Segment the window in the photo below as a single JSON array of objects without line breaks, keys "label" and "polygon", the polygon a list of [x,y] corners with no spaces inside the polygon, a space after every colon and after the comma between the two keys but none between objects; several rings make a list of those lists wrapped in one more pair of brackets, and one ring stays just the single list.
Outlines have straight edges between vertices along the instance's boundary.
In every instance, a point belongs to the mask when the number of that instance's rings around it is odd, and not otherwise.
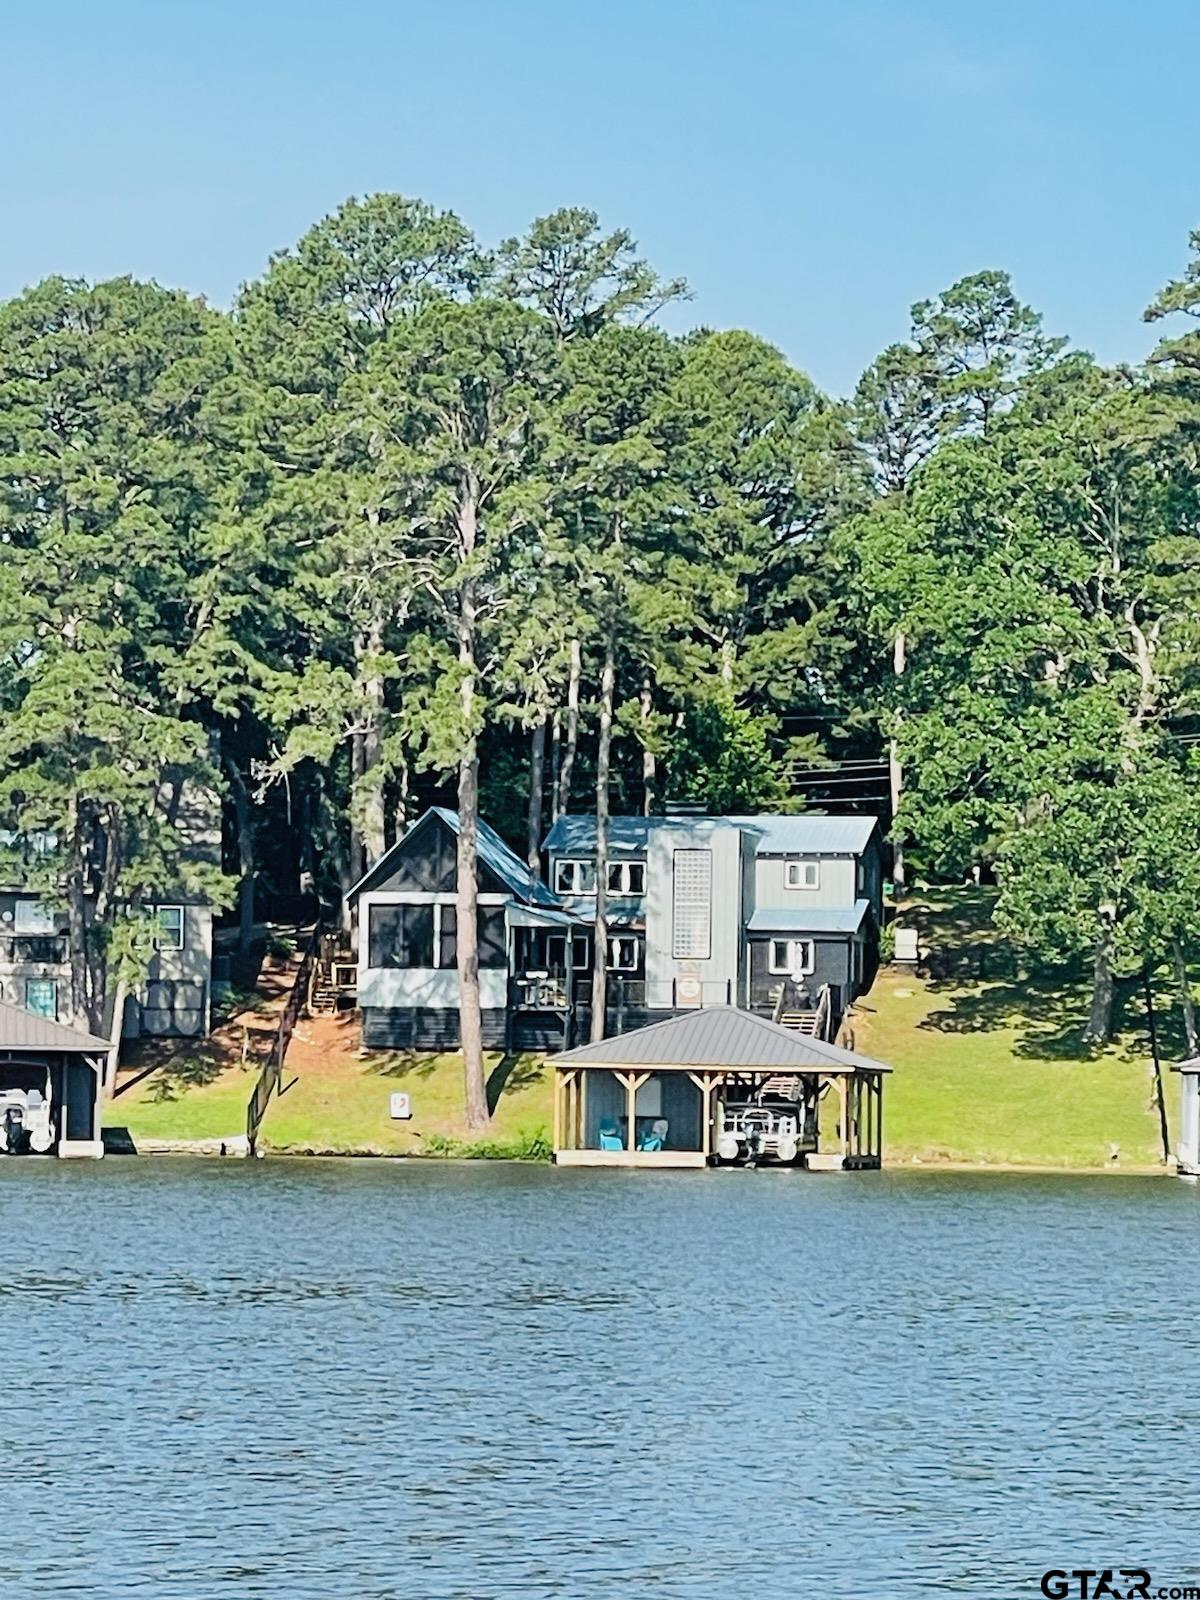
[{"label": "window", "polygon": [[53,912],[36,900],[28,899],[17,899],[14,908],[14,932],[21,934],[53,934],[56,930]]},{"label": "window", "polygon": [[[504,906],[482,905],[477,908],[478,961],[481,969],[496,968],[506,969],[508,965],[507,936]],[[427,963],[443,969],[454,969],[457,964],[457,910],[455,905],[442,903],[428,909],[437,916],[437,961]]]},{"label": "window", "polygon": [[645,892],[645,863],[631,861],[611,863],[607,870],[607,885],[609,894],[624,897],[643,896]]},{"label": "window", "polygon": [[797,977],[814,971],[815,957],[813,941],[808,939],[794,940],[774,940],[769,941],[768,967],[770,974]]},{"label": "window", "polygon": [[446,969],[457,968],[457,913],[456,906],[451,904],[440,904],[436,909],[438,924],[438,937],[437,966]]},{"label": "window", "polygon": [[630,936],[615,936],[608,940],[608,957],[607,966],[609,971],[636,972],[639,964],[638,955],[638,940]]},{"label": "window", "polygon": [[25,1008],[36,1015],[52,1020],[57,1020],[57,982],[52,979],[27,979],[25,989]]},{"label": "window", "polygon": [[856,861],[856,893],[861,896],[864,892],[866,881],[866,872],[864,860],[860,859]]},{"label": "window", "polygon": [[182,950],[185,945],[185,912],[182,906],[159,905],[152,908],[152,912],[156,925],[154,945],[157,950]]},{"label": "window", "polygon": [[711,952],[711,896],[712,852],[704,849],[684,849],[673,852],[673,935],[672,954],[675,959],[709,959]]},{"label": "window", "polygon": [[507,969],[508,960],[505,909],[501,906],[488,905],[478,907],[478,952],[480,968]]},{"label": "window", "polygon": [[555,891],[561,894],[594,895],[596,891],[596,870],[594,860],[580,859],[558,859],[555,864]]},{"label": "window", "polygon": [[432,968],[434,964],[434,906],[430,904],[402,904],[398,905],[372,905],[369,910],[368,945],[368,965],[372,968]]},{"label": "window", "polygon": [[785,884],[788,889],[818,889],[820,882],[820,863],[816,860],[791,859],[785,863]]}]

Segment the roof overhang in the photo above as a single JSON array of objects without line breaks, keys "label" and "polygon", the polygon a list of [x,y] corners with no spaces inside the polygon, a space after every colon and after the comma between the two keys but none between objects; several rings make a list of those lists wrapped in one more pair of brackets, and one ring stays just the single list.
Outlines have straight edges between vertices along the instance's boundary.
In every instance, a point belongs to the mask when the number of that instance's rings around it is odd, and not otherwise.
[{"label": "roof overhang", "polygon": [[546,908],[524,906],[512,901],[509,906],[507,914],[510,925],[523,927],[586,931],[588,924],[581,919],[565,911],[557,911]]}]

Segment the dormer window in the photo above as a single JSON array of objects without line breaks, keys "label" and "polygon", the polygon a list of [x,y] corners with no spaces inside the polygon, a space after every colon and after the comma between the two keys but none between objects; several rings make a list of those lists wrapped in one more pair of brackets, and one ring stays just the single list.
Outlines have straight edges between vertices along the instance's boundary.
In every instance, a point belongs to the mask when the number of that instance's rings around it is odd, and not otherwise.
[{"label": "dormer window", "polygon": [[788,859],[785,864],[785,886],[791,890],[816,890],[820,884],[820,862],[815,859]]}]

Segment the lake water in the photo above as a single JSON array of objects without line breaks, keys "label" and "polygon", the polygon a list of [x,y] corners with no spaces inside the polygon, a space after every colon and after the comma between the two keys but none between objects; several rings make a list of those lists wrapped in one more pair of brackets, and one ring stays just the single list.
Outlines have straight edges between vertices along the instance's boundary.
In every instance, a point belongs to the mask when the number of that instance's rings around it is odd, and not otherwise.
[{"label": "lake water", "polygon": [[1115,1177],[595,1173],[500,1165],[112,1160],[102,1163],[0,1162],[4,1246],[0,1322],[7,1368],[0,1423],[4,1518],[0,1595],[305,1600],[497,1600],[501,1597],[763,1597],[1035,1596],[1045,1568],[1147,1566],[1161,1582],[1200,1582],[1196,1295],[1200,1192],[1179,1182]]}]

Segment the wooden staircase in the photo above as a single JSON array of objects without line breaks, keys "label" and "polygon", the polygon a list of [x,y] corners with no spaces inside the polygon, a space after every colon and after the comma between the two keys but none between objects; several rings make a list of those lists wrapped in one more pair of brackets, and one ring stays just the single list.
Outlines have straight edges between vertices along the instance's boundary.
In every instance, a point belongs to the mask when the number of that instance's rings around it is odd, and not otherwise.
[{"label": "wooden staircase", "polygon": [[777,1019],[780,1025],[798,1033],[810,1037],[819,1037],[819,1029],[820,1013],[815,1011],[783,1011]]},{"label": "wooden staircase", "polygon": [[798,995],[795,983],[785,983],[779,987],[772,1019],[780,1025],[803,1036],[828,1041],[836,1021],[832,1015],[832,995],[828,985],[821,987],[815,1009],[800,1009],[794,1003]]}]

